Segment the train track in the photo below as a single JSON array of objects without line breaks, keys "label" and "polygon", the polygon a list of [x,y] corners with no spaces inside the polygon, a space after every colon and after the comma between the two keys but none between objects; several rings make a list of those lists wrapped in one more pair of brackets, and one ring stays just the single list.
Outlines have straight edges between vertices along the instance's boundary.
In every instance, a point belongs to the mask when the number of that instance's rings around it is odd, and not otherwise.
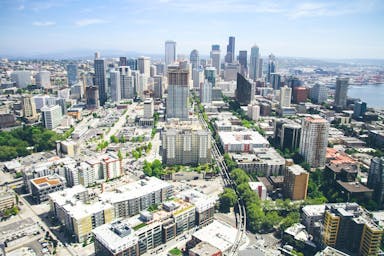
[{"label": "train track", "polygon": [[[235,211],[237,231],[236,238],[234,244],[231,249],[229,255],[238,255],[238,250],[242,240],[245,235],[246,231],[246,210],[245,205],[242,199],[240,199],[239,193],[236,186],[235,182],[231,179],[228,168],[224,160],[224,158],[219,149],[211,133],[211,154],[215,160],[217,168],[219,166],[220,173],[223,179],[225,186],[231,188],[237,193],[238,199],[236,203],[237,211]],[[210,132],[210,131],[206,122],[199,112],[199,120],[204,129]]]}]

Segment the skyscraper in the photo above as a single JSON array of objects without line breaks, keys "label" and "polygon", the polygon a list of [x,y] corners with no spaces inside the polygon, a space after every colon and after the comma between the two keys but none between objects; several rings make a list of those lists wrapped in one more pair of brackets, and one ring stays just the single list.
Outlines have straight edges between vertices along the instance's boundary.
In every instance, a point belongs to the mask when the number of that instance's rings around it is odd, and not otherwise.
[{"label": "skyscraper", "polygon": [[207,80],[205,80],[204,83],[201,83],[200,88],[200,102],[204,104],[205,103],[211,103],[212,101],[212,84]]},{"label": "skyscraper", "polygon": [[371,159],[371,162],[368,174],[368,179],[367,183],[368,187],[374,190],[373,197],[373,198],[380,208],[384,205],[384,158],[375,157]]},{"label": "skyscraper", "polygon": [[19,71],[16,71],[12,72],[11,77],[12,82],[15,83],[18,88],[25,88],[29,85],[31,84],[31,73],[32,72],[23,70],[24,71],[17,70]]},{"label": "skyscraper", "polygon": [[188,120],[188,102],[189,86],[188,88],[189,82],[189,75],[188,70],[183,69],[178,66],[169,66],[168,71],[168,89],[167,106],[166,110],[167,118],[179,118],[183,120]]},{"label": "skyscraper", "polygon": [[293,165],[291,166],[287,166],[284,172],[284,177],[283,190],[286,197],[291,199],[292,200],[305,200],[307,195],[308,182],[309,178],[309,173],[303,168],[299,165]]},{"label": "skyscraper", "polygon": [[354,111],[353,116],[356,118],[364,116],[365,112],[366,114],[367,108],[367,104],[366,102],[358,101],[359,102],[355,102],[354,107]]},{"label": "skyscraper", "polygon": [[267,78],[267,82],[270,82],[271,78],[271,74],[274,73],[278,72],[277,71],[276,63],[276,59],[274,55],[272,54],[271,53],[268,57],[268,69]]},{"label": "skyscraper", "polygon": [[253,101],[255,93],[255,84],[251,81],[250,81],[239,73],[237,73],[237,80],[236,95],[236,99],[240,105],[247,105],[251,103]]},{"label": "skyscraper", "polygon": [[98,87],[94,86],[88,86],[90,87],[86,87],[86,103],[87,109],[97,109],[99,106],[99,92]]},{"label": "skyscraper", "polygon": [[46,89],[51,87],[50,76],[50,72],[48,71],[40,71],[40,72],[36,74],[36,85],[42,88]]},{"label": "skyscraper", "polygon": [[167,70],[167,66],[174,63],[176,60],[176,42],[174,41],[169,40],[165,42],[165,67]]},{"label": "skyscraper", "polygon": [[316,103],[320,104],[326,101],[327,99],[327,87],[323,84],[316,84],[311,88],[310,89],[310,96],[311,100],[312,100]]},{"label": "skyscraper", "polygon": [[235,37],[231,36],[229,38],[229,42],[227,46],[227,53],[225,57],[225,62],[229,63],[233,63],[235,60]]},{"label": "skyscraper", "polygon": [[290,107],[291,102],[292,88],[290,88],[286,86],[285,86],[280,89],[280,106],[281,108],[286,107]]},{"label": "skyscraper", "polygon": [[71,86],[76,83],[77,83],[78,79],[78,69],[77,64],[68,64],[67,67],[67,77],[69,86]]},{"label": "skyscraper", "polygon": [[107,92],[106,87],[107,83],[106,70],[106,64],[104,59],[94,59],[95,81],[94,85],[98,87],[100,105],[103,106],[107,100]]},{"label": "skyscraper", "polygon": [[254,45],[251,49],[250,62],[249,75],[250,79],[255,80],[258,78],[258,73],[259,67],[258,69],[259,61],[259,55],[260,55],[259,51],[259,47],[256,45]]},{"label": "skyscraper", "polygon": [[151,58],[142,56],[138,58],[137,61],[138,70],[139,70],[142,75],[143,73],[146,77],[150,77],[150,59]]},{"label": "skyscraper", "polygon": [[212,87],[215,87],[216,85],[216,69],[213,67],[206,67],[204,73],[205,79],[212,84]]},{"label": "skyscraper", "polygon": [[258,78],[262,78],[263,74],[263,60],[260,56],[258,66]]},{"label": "skyscraper", "polygon": [[239,53],[238,59],[240,66],[240,72],[242,75],[247,76],[248,72],[248,68],[247,61],[248,61],[247,52],[246,50],[240,50]]},{"label": "skyscraper", "polygon": [[126,99],[133,99],[134,97],[134,86],[135,86],[134,82],[134,78],[131,74],[131,69],[127,66],[121,66],[120,68],[119,66],[120,80],[121,98]]},{"label": "skyscraper", "polygon": [[120,72],[118,71],[110,71],[110,81],[111,89],[110,87],[111,95],[111,100],[114,102],[119,102],[121,99],[121,93]]},{"label": "skyscraper", "polygon": [[210,53],[210,57],[212,61],[212,66],[216,68],[216,71],[217,75],[220,75],[221,61],[221,57],[220,46],[218,45],[212,45],[212,49]]},{"label": "skyscraper", "polygon": [[44,127],[48,129],[52,129],[56,128],[60,124],[62,117],[62,112],[61,107],[57,105],[52,105],[54,106],[45,106],[41,109],[43,120]]},{"label": "skyscraper", "polygon": [[33,120],[37,119],[37,114],[35,102],[31,96],[32,95],[23,95],[22,99],[23,117]]},{"label": "skyscraper", "polygon": [[127,57],[120,57],[119,60],[119,66],[127,66]]},{"label": "skyscraper", "polygon": [[336,87],[334,105],[335,107],[340,108],[342,109],[346,107],[347,103],[348,82],[350,80],[347,78],[337,78],[336,83]]},{"label": "skyscraper", "polygon": [[329,124],[327,120],[317,116],[310,116],[303,119],[302,124],[302,132],[300,142],[300,153],[304,158],[307,163],[313,168],[321,167],[325,166],[326,158],[326,150],[328,143]]},{"label": "skyscraper", "polygon": [[195,69],[199,67],[200,65],[200,63],[199,52],[195,49],[191,51],[190,56],[190,62],[192,65],[192,69]]}]

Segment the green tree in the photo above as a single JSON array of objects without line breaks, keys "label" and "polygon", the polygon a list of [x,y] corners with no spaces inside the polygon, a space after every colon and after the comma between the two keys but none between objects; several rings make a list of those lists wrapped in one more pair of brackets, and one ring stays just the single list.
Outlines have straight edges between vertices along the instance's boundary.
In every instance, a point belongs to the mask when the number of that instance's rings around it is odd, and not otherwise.
[{"label": "green tree", "polygon": [[225,188],[223,193],[220,194],[219,199],[219,211],[225,213],[226,213],[230,212],[230,208],[233,207],[237,199],[237,196],[234,190],[229,188]]}]

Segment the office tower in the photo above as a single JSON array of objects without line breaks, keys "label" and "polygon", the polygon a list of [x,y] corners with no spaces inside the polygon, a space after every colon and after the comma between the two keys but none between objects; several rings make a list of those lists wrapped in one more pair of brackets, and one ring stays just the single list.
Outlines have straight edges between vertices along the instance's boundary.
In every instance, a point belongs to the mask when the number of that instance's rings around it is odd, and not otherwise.
[{"label": "office tower", "polygon": [[304,158],[307,163],[313,168],[321,167],[325,166],[326,156],[326,151],[328,143],[329,124],[327,120],[317,116],[311,116],[305,117],[302,121],[302,126],[300,144],[300,153]]},{"label": "office tower", "polygon": [[225,57],[225,62],[227,63],[231,63],[235,62],[235,37],[231,36],[229,38],[229,42],[227,46],[227,53]]},{"label": "office tower", "polygon": [[327,87],[323,84],[316,84],[311,88],[310,89],[310,99],[316,103],[320,104],[326,101],[327,99]]},{"label": "office tower", "polygon": [[262,102],[258,105],[260,105],[260,116],[270,116],[271,114],[271,108],[272,108],[270,104],[266,102]]},{"label": "office tower", "polygon": [[308,88],[301,86],[297,87],[294,87],[293,90],[293,96],[292,94],[293,102],[296,104],[303,103],[307,101],[308,96],[308,92],[309,92]]},{"label": "office tower", "polygon": [[325,207],[323,224],[321,229],[322,241],[325,246],[330,246],[348,254],[349,255],[355,255],[368,256],[379,255],[380,242],[382,238],[383,230],[372,217],[370,213],[361,207],[356,203],[339,203],[335,204],[326,204]]},{"label": "office tower", "polygon": [[146,100],[145,98],[144,105],[144,118],[152,118],[154,114],[154,102],[152,98],[147,98]]},{"label": "office tower", "polygon": [[247,105],[251,103],[253,101],[255,93],[255,85],[252,81],[247,79],[239,73],[238,72],[237,77],[236,95],[236,99],[240,105]]},{"label": "office tower", "polygon": [[182,69],[178,66],[168,66],[168,85],[167,108],[167,118],[179,118],[184,120],[188,119],[188,106],[189,86],[188,88],[189,80],[189,75],[188,70]]},{"label": "office tower", "polygon": [[250,61],[249,74],[250,79],[255,80],[260,76],[258,76],[259,66],[258,68],[259,62],[259,58],[260,54],[259,51],[259,47],[256,45],[254,45],[251,49]]},{"label": "office tower", "polygon": [[197,69],[193,69],[192,72],[193,88],[197,88],[196,89],[200,88],[200,86],[204,81],[204,73],[203,69],[199,68]]},{"label": "office tower", "polygon": [[41,109],[44,127],[48,129],[52,129],[56,128],[60,124],[62,117],[62,110],[60,106],[56,105],[52,106],[46,106]]},{"label": "office tower", "polygon": [[136,93],[137,97],[138,97],[143,100],[144,98],[144,91],[148,90],[147,89],[147,85],[148,77],[143,74],[138,74],[137,79],[136,89]]},{"label": "office tower", "polygon": [[286,86],[285,86],[280,89],[280,108],[286,107],[290,107],[291,101],[292,88],[290,88]]},{"label": "office tower", "polygon": [[137,59],[137,66],[140,73],[145,75],[146,77],[150,77],[150,59],[151,58],[142,56]]},{"label": "office tower", "polygon": [[271,86],[274,90],[278,90],[280,89],[282,84],[281,81],[281,75],[276,73],[272,73],[270,76],[270,80]]},{"label": "office tower", "polygon": [[67,73],[68,85],[71,86],[77,82],[79,78],[78,77],[78,69],[77,64],[68,64],[67,67]]},{"label": "office tower", "polygon": [[248,63],[247,52],[246,50],[241,50],[240,52],[239,50],[239,55],[238,59],[240,66],[240,72],[243,76],[247,77],[248,72],[248,68],[247,61]]},{"label": "office tower", "polygon": [[334,106],[341,109],[345,108],[347,105],[347,101],[348,83],[349,79],[347,78],[337,78],[336,83],[336,88],[335,95]]},{"label": "office tower", "polygon": [[225,63],[224,70],[224,81],[235,81],[237,77],[237,73],[240,72],[240,64],[238,63]]},{"label": "office tower", "polygon": [[258,78],[262,78],[263,74],[263,60],[260,56],[258,66]]},{"label": "office tower", "polygon": [[259,105],[255,105],[249,104],[247,110],[247,114],[248,118],[249,118],[254,121],[257,121],[259,119],[260,115],[260,107]]},{"label": "office tower", "polygon": [[271,75],[272,73],[276,73],[277,72],[276,59],[274,55],[272,54],[271,53],[268,57],[268,69],[267,78],[267,82],[270,82],[271,80]]},{"label": "office tower", "polygon": [[138,70],[138,68],[137,59],[129,58],[131,59],[127,59],[127,66],[129,66],[131,70]]},{"label": "office tower", "polygon": [[62,114],[64,117],[67,113],[67,107],[66,100],[62,98],[54,98],[54,103],[52,104],[57,105],[61,108]]},{"label": "office tower", "polygon": [[162,99],[163,95],[163,76],[159,75],[158,75],[154,77],[154,98],[157,99]]},{"label": "office tower", "polygon": [[23,117],[24,117],[31,120],[36,120],[37,118],[37,113],[36,109],[35,102],[31,96],[29,95],[23,95],[22,99]]},{"label": "office tower", "polygon": [[206,80],[208,80],[208,82],[212,84],[212,87],[215,87],[216,85],[216,69],[213,67],[206,67],[204,71],[204,75]]},{"label": "office tower", "polygon": [[98,87],[94,86],[89,86],[87,87],[86,88],[86,103],[87,109],[95,109],[99,108],[99,92]]},{"label": "office tower", "polygon": [[210,152],[210,135],[208,131],[202,130],[194,130],[188,129],[179,130],[171,129],[166,131],[162,135],[162,145],[163,149],[162,154],[162,162],[168,165],[173,165],[180,164],[184,165],[189,164],[195,164],[193,165],[204,164],[210,162],[211,157]]},{"label": "office tower", "polygon": [[96,59],[100,59],[100,52],[96,52],[95,51],[94,56],[95,61]]},{"label": "office tower", "polygon": [[31,72],[29,71],[13,71],[11,75],[11,81],[16,84],[16,87],[21,88],[25,88],[32,83],[31,76]]},{"label": "office tower", "polygon": [[111,96],[111,100],[114,102],[119,102],[121,99],[121,83],[120,72],[118,71],[110,71],[110,83],[111,87],[110,88]]},{"label": "office tower", "polygon": [[280,146],[283,150],[288,149],[292,152],[299,148],[300,143],[301,131],[301,125],[294,123],[284,123],[281,128],[279,136],[280,137],[280,141],[279,142]]},{"label": "office tower", "polygon": [[127,66],[127,57],[120,57],[119,60],[119,66]]},{"label": "office tower", "polygon": [[212,83],[211,83],[207,80],[205,80],[200,86],[200,102],[204,104],[205,103],[211,103],[212,101]]},{"label": "office tower", "polygon": [[195,69],[199,67],[200,65],[200,63],[199,52],[195,49],[191,51],[190,56],[190,62],[192,65],[192,69]]},{"label": "office tower", "polygon": [[210,57],[212,61],[212,66],[216,68],[216,74],[219,75],[220,75],[221,65],[221,57],[220,46],[218,45],[212,45],[212,49],[210,53]]},{"label": "office tower", "polygon": [[74,84],[70,87],[70,97],[71,99],[75,99],[79,100],[83,98],[84,96],[84,88],[83,84],[79,82]]},{"label": "office tower", "polygon": [[283,192],[284,192],[286,198],[290,198],[292,200],[304,200],[306,199],[308,184],[309,177],[309,173],[303,169],[300,165],[292,165],[286,167],[284,174]]},{"label": "office tower", "polygon": [[150,65],[150,77],[155,77],[153,76],[157,75],[157,67],[154,65]]},{"label": "office tower", "polygon": [[156,68],[156,73],[157,71],[156,75],[164,75],[165,73],[165,65],[162,63],[157,63],[155,64]]},{"label": "office tower", "polygon": [[40,71],[40,72],[36,74],[35,81],[36,79],[36,85],[42,88],[46,89],[51,87],[50,76],[50,72],[48,71]]},{"label": "office tower", "polygon": [[176,59],[176,42],[174,41],[169,40],[165,42],[165,67],[167,70],[167,66],[175,63]]},{"label": "office tower", "polygon": [[355,102],[354,107],[354,111],[353,116],[356,118],[364,116],[367,110],[367,104],[366,102],[358,101],[359,102]]},{"label": "office tower", "polygon": [[106,64],[104,59],[95,59],[94,62],[95,75],[94,80],[95,81],[94,85],[98,87],[100,106],[103,106],[107,100],[107,87],[106,89],[107,84],[106,69]]},{"label": "office tower", "polygon": [[384,158],[375,157],[371,159],[371,162],[368,174],[368,181],[367,183],[368,187],[374,190],[373,197],[373,198],[380,208],[384,205]]},{"label": "office tower", "polygon": [[122,66],[120,67],[119,68],[120,78],[121,98],[126,99],[133,99],[135,95],[134,87],[135,88],[134,78],[131,74],[131,70],[129,66]]}]

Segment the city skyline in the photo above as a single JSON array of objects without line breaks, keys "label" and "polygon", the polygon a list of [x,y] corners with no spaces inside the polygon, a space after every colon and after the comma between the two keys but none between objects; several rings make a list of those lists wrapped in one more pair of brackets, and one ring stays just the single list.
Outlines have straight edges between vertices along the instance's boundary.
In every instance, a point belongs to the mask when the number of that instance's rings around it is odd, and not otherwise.
[{"label": "city skyline", "polygon": [[0,55],[27,56],[69,51],[80,51],[85,49],[127,51],[154,54],[164,54],[164,41],[173,40],[177,42],[177,54],[189,54],[191,50],[196,49],[204,56],[208,56],[212,44],[221,44],[223,58],[229,35],[236,37],[236,56],[240,50],[249,50],[255,44],[259,45],[262,57],[272,53],[279,56],[318,58],[384,58],[384,48],[381,43],[384,39],[384,34],[380,33],[384,20],[381,14],[384,8],[384,3],[380,1],[294,1],[290,0],[278,1],[235,1],[231,0],[219,1],[179,1],[165,0],[138,2],[134,1],[111,1],[107,3],[96,1],[88,2],[71,0],[59,1],[2,1],[0,13],[0,24],[3,34],[0,44]]}]

